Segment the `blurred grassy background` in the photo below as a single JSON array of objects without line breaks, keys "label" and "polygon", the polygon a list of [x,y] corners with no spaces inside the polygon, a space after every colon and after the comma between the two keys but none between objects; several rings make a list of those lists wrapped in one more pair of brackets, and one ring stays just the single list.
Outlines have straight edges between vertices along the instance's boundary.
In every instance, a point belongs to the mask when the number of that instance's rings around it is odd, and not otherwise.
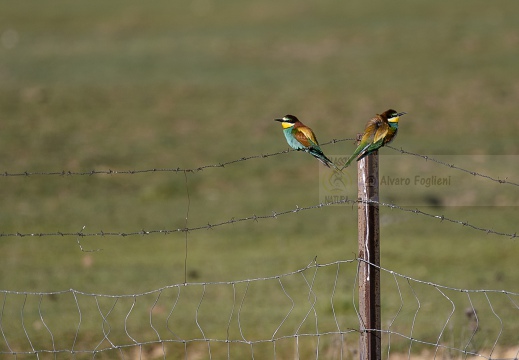
[{"label": "blurred grassy background", "polygon": [[[146,4],[138,1],[40,2],[0,2],[0,172],[49,171],[129,170],[159,168],[193,168],[287,148],[279,125],[271,119],[293,112],[314,129],[320,141],[355,137],[370,117],[390,107],[407,112],[394,145],[421,154],[451,156],[485,155],[482,161],[470,164],[472,170],[518,182],[513,156],[519,155],[517,104],[519,93],[519,33],[516,22],[519,4],[513,2],[463,1],[450,4],[402,1],[340,4],[334,1],[158,1]],[[73,231],[133,231],[184,227],[188,202],[184,174],[171,172],[130,175],[0,177],[3,211],[0,220],[1,233]],[[83,247],[102,251],[82,254],[74,238],[0,238],[0,289],[49,292],[72,288],[100,294],[130,294],[184,281],[185,242],[182,235],[82,239]],[[189,234],[188,266],[189,282],[224,281],[271,276],[303,267],[315,257],[322,263],[356,256],[356,209],[337,206],[285,216],[276,220],[242,223]],[[463,227],[382,208],[382,266],[413,277],[462,288],[493,288],[518,292],[517,241],[480,233]],[[255,214],[260,215],[319,203],[318,162],[305,154],[291,153],[188,174],[190,200],[188,226],[197,226]],[[456,179],[456,188],[390,187],[381,190],[381,200],[412,206],[429,200],[445,206],[424,209],[502,232],[516,233],[518,188],[447,170],[383,148],[380,172],[393,176],[452,174]],[[349,140],[324,147],[327,154],[350,154],[355,146]],[[356,327],[350,293],[344,296],[344,327]],[[519,342],[517,324],[499,339],[503,345]],[[399,304],[398,291],[383,296],[383,307],[391,308]],[[276,299],[256,297],[252,304],[276,306]],[[11,346],[26,346],[22,335],[10,339]],[[436,311],[424,312],[426,323],[435,324]],[[72,337],[76,328],[57,330],[62,338]],[[430,329],[416,327],[414,337],[429,336]],[[13,312],[13,322],[19,321],[17,303],[3,313]],[[517,308],[502,306],[503,317],[517,313]],[[502,164],[500,155],[512,155],[511,166]],[[76,308],[68,297],[58,302],[64,307]],[[193,322],[193,313],[186,311],[184,322]]]}]

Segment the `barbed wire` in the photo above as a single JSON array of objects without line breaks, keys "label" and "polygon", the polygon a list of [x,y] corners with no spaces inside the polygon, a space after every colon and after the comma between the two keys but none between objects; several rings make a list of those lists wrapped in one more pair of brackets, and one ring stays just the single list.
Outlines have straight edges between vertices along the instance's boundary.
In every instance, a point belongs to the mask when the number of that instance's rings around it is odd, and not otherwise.
[{"label": "barbed wire", "polygon": [[[353,205],[359,201],[346,198],[335,201],[328,202],[306,207],[300,207],[296,205],[296,209],[286,210],[278,212],[274,211],[269,215],[254,215],[238,218],[234,217],[226,221],[194,227],[188,227],[173,229],[159,229],[122,232],[108,232],[102,231],[90,233],[83,232],[85,226],[78,232],[67,232],[63,231],[49,232],[29,232],[1,233],[0,237],[23,237],[30,236],[34,237],[55,236],[77,236],[81,251],[92,251],[84,250],[79,242],[79,238],[93,236],[119,236],[123,237],[136,235],[167,234],[182,232],[186,233],[204,229],[208,230],[218,227],[239,222],[274,218],[292,213],[334,205],[349,204]],[[295,150],[289,149],[278,152],[249,156],[217,164],[212,164],[190,169],[150,169],[118,171],[114,170],[94,170],[87,172],[73,172],[69,171],[53,172],[35,172],[9,173],[5,172],[0,175],[7,176],[58,175],[62,176],[75,175],[120,174],[132,174],[154,172],[180,172],[184,173],[201,171],[210,168],[222,168],[227,165],[258,158],[266,158],[290,152]],[[450,218],[443,215],[432,214],[418,209],[405,208],[399,205],[373,201],[369,201],[370,203],[406,212],[417,214],[468,227],[485,233],[516,238],[518,233],[508,233],[474,225],[464,221]],[[418,157],[428,161],[430,160],[438,164],[490,180],[498,183],[519,186],[519,184],[462,168],[427,156],[388,146],[393,150],[404,154]],[[321,145],[325,145],[354,139],[346,138],[344,139],[334,139]]]},{"label": "barbed wire", "polygon": [[[203,165],[199,167],[191,168],[157,168],[129,170],[114,170],[110,169],[106,170],[74,171],[67,170],[57,171],[27,171],[15,173],[11,173],[7,171],[0,173],[0,176],[9,177],[48,176],[82,176],[105,175],[129,175],[158,172],[193,173],[202,171],[206,169],[217,168],[225,168],[226,166],[254,159],[267,158],[291,152],[298,151],[293,149],[287,149],[280,151],[256,155],[246,156],[236,159],[214,164]],[[507,184],[519,187],[519,183],[497,178],[471,170],[460,167],[434,158],[429,156],[416,153],[388,145],[385,146],[400,153],[413,156],[445,166],[449,168],[464,172],[474,176],[480,177],[501,184]],[[343,138],[341,139],[333,139],[327,142],[322,143],[321,146],[324,146],[346,141],[355,141],[355,138]]]},{"label": "barbed wire", "polygon": [[305,207],[299,207],[298,205],[293,209],[280,211],[278,212],[274,211],[270,214],[266,215],[254,215],[238,218],[234,217],[226,221],[187,228],[167,229],[144,230],[125,232],[108,232],[102,231],[90,233],[83,232],[84,226],[80,232],[63,232],[61,231],[45,233],[41,232],[23,233],[19,232],[13,233],[0,233],[0,237],[25,237],[68,236],[88,237],[97,236],[120,236],[122,237],[140,235],[163,234],[190,232],[200,230],[209,230],[226,225],[248,221],[259,221],[259,220],[275,218],[292,213],[299,213],[297,212],[321,208],[334,205],[347,204],[354,204],[358,201],[347,199],[342,199],[336,201],[317,204]]},{"label": "barbed wire", "polygon": [[471,228],[474,230],[485,232],[485,233],[514,238],[518,237],[517,232],[512,233],[508,233],[486,228],[476,226],[466,221],[458,220],[447,217],[443,215],[438,215],[425,212],[416,208],[415,209],[407,208],[394,204],[386,203],[371,200],[367,200],[364,202],[368,203],[377,204],[381,206],[387,207],[391,209],[397,209],[401,211],[408,212],[419,215],[421,215],[437,219],[442,222],[444,221],[449,222]]},{"label": "barbed wire", "polygon": [[399,205],[370,200],[355,200],[343,198],[338,200],[327,202],[323,202],[318,204],[305,207],[300,207],[297,205],[292,209],[280,211],[274,211],[270,214],[262,215],[254,215],[237,218],[235,216],[228,220],[211,224],[173,229],[160,229],[148,230],[142,229],[138,231],[120,232],[108,232],[102,231],[88,233],[84,232],[85,226],[79,232],[67,232],[63,231],[49,232],[26,232],[0,233],[0,237],[25,237],[74,236],[79,238],[88,237],[95,237],[99,236],[104,237],[110,236],[123,237],[140,235],[140,236],[156,234],[162,234],[166,235],[174,233],[180,233],[191,232],[201,230],[209,230],[223,226],[242,222],[263,220],[268,219],[274,219],[280,216],[316,209],[324,208],[329,206],[349,204],[352,206],[360,202],[377,205],[406,212],[424,216],[440,220],[440,222],[448,222],[470,228],[474,230],[494,235],[508,237],[513,239],[519,236],[516,232],[510,233],[477,226],[472,224],[467,221],[458,220],[441,215],[429,213],[415,208],[406,208]]},{"label": "barbed wire", "polygon": [[[266,158],[297,151],[293,149],[287,149],[281,151],[256,155],[246,156],[236,159],[218,163],[205,165],[193,168],[156,168],[148,169],[126,170],[114,170],[110,169],[106,170],[100,170],[80,171],[78,172],[65,170],[59,171],[51,171],[47,172],[43,171],[39,172],[35,171],[35,172],[26,171],[17,173],[10,173],[6,171],[0,174],[0,176],[9,177],[32,176],[88,176],[104,174],[105,175],[128,175],[157,172],[182,172],[193,173],[212,168],[224,168],[229,165],[254,159]],[[356,139],[348,138],[342,139],[333,139],[320,145],[323,146],[331,144]]]},{"label": "barbed wire", "polygon": [[519,186],[519,183],[512,182],[507,180],[506,178],[504,179],[495,178],[491,176],[474,171],[462,168],[453,164],[449,163],[433,158],[429,156],[416,153],[405,150],[401,148],[399,149],[389,145],[385,146],[389,148],[403,154],[415,156],[423,159],[427,161],[431,161],[444,166],[461,171],[467,173],[471,175],[480,177],[502,184],[507,184],[515,186]]}]

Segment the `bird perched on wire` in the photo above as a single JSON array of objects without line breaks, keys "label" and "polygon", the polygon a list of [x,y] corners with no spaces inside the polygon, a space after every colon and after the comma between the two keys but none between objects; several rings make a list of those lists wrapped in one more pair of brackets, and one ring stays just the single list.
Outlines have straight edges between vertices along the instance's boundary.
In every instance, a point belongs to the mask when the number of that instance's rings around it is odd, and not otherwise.
[{"label": "bird perched on wire", "polygon": [[403,112],[399,113],[392,109],[388,109],[381,114],[378,114],[370,120],[367,123],[362,137],[360,143],[354,152],[352,156],[348,159],[343,168],[348,167],[355,157],[356,157],[358,161],[368,155],[379,149],[381,147],[390,143],[397,136],[399,117],[407,113]]},{"label": "bird perched on wire", "polygon": [[340,172],[341,171],[329,158],[325,156],[321,149],[314,133],[310,128],[306,126],[295,116],[290,114],[278,119],[273,119],[280,122],[283,128],[283,132],[290,147],[296,150],[301,150],[307,152],[316,158],[327,167],[331,167]]}]

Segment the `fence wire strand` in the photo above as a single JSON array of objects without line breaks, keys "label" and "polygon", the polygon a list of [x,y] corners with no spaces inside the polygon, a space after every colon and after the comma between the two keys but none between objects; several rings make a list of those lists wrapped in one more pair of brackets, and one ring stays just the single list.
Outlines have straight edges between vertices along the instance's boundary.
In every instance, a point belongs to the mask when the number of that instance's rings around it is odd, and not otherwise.
[{"label": "fence wire strand", "polygon": [[[285,150],[269,153],[246,156],[240,158],[218,163],[204,165],[193,168],[158,168],[125,170],[99,170],[95,169],[88,171],[72,171],[68,170],[54,171],[33,171],[13,172],[3,171],[0,176],[9,177],[49,176],[82,176],[105,175],[131,175],[147,173],[169,172],[180,173],[193,173],[202,171],[207,169],[224,168],[229,165],[255,159],[263,159],[296,151],[292,149]],[[442,161],[430,156],[408,151],[402,148],[398,148],[388,145],[385,146],[402,154],[413,156],[459,171],[467,173],[476,177],[480,177],[501,184],[507,184],[519,187],[519,183],[514,182],[506,179],[500,179],[452,164]],[[339,139],[333,139],[320,145],[324,146],[346,141],[356,141],[356,138],[343,138]]]},{"label": "fence wire strand", "polygon": [[[297,206],[293,209],[278,211],[274,211],[270,214],[264,215],[254,215],[239,218],[233,217],[228,220],[216,223],[203,225],[188,228],[143,230],[135,231],[121,232],[101,231],[88,233],[83,231],[85,226],[78,232],[68,232],[64,231],[48,232],[26,232],[0,233],[0,237],[47,237],[52,236],[59,237],[72,236],[77,238],[82,251],[86,252],[97,251],[101,249],[85,250],[79,242],[79,238],[92,237],[108,237],[113,236],[117,237],[142,236],[156,234],[162,234],[166,235],[176,233],[186,233],[201,230],[209,230],[227,225],[243,222],[264,220],[269,219],[277,219],[278,217],[305,211],[325,208],[331,206],[348,204],[352,205],[357,204],[361,200],[340,199],[339,200],[319,203],[315,205],[304,207]],[[366,200],[365,203],[375,204],[384,207],[418,215],[436,219],[442,222],[448,222],[470,228],[474,230],[494,235],[508,237],[512,239],[518,237],[517,232],[511,233],[504,232],[482,227],[472,224],[467,221],[459,220],[442,215],[430,213],[416,208],[409,208],[393,204],[381,202],[373,200]]]},{"label": "fence wire strand", "polygon": [[399,149],[394,147],[390,145],[386,145],[386,147],[406,155],[409,155],[424,159],[426,161],[430,161],[447,167],[453,169],[467,173],[471,175],[483,178],[489,180],[493,181],[500,184],[507,184],[519,187],[519,183],[514,182],[503,179],[495,178],[491,176],[484,174],[479,173],[475,171],[463,168],[450,163],[445,162],[429,156],[416,153],[405,150],[401,148]]}]

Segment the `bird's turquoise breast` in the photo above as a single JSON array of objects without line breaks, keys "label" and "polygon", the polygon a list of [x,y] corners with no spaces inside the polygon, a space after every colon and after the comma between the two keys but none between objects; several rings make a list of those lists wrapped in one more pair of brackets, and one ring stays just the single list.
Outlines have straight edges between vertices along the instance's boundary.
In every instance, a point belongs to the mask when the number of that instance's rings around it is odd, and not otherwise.
[{"label": "bird's turquoise breast", "polygon": [[286,128],[288,129],[284,129],[283,132],[287,141],[288,145],[294,149],[305,149],[305,147],[297,140],[293,134],[293,128]]}]

